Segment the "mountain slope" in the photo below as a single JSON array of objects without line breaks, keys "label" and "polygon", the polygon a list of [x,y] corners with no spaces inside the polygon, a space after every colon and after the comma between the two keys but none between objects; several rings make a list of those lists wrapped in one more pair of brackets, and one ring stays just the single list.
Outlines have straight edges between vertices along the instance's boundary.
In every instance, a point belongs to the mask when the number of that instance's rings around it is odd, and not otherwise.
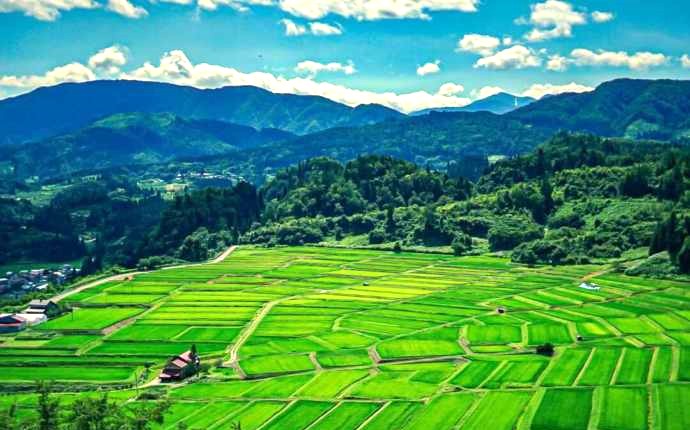
[{"label": "mountain slope", "polygon": [[353,108],[332,101],[322,97],[272,93],[259,88],[246,86],[204,90],[162,83],[112,80],[81,83],[70,83],[39,89],[27,94],[0,101],[0,143],[19,143],[75,131],[97,120],[117,113],[134,112],[156,113],[169,112],[187,118],[220,120],[250,126],[258,129],[275,128],[299,134],[314,132],[337,126],[349,126],[375,123],[385,119],[403,117],[401,113],[379,105],[362,106]]},{"label": "mountain slope", "polygon": [[422,110],[411,114],[414,116],[427,114],[431,112],[476,112],[485,111],[497,114],[503,114],[528,105],[536,101],[530,97],[520,97],[505,93],[499,93],[474,102],[469,105],[462,107],[442,107]]},{"label": "mountain slope", "polygon": [[690,81],[662,80],[643,80],[619,79],[602,84],[593,92],[578,94],[564,94],[546,98],[508,114],[512,118],[536,126],[555,130],[559,129],[588,132],[603,136],[616,136],[632,138],[648,138],[666,140],[690,135]]},{"label": "mountain slope", "polygon": [[515,120],[487,112],[467,113],[433,113],[426,115],[399,120],[391,120],[368,126],[332,129],[297,138],[274,147],[270,150],[259,148],[249,151],[248,156],[253,165],[267,167],[285,166],[314,156],[327,156],[343,161],[353,159],[362,154],[373,154],[388,155],[415,162],[421,165],[429,163],[442,167],[448,162],[469,154],[476,155],[513,155],[528,151],[546,139],[550,135],[538,128],[527,125]]},{"label": "mountain slope", "polygon": [[146,114],[130,113],[111,116],[95,123],[75,133],[59,136],[36,142],[3,148],[0,159],[11,161],[15,168],[15,177],[20,178],[36,175],[42,178],[63,175],[85,169],[98,169],[135,164],[159,163],[185,157],[196,157],[225,154],[255,147],[271,142],[295,138],[293,134],[273,129],[259,131],[250,127],[217,121],[184,119],[171,114]]}]

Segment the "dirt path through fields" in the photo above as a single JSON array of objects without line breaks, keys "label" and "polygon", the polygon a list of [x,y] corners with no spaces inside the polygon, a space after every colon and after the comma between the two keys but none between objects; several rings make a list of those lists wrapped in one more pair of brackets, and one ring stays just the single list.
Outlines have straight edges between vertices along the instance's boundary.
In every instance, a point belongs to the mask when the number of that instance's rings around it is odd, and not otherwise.
[{"label": "dirt path through fields", "polygon": [[246,341],[254,332],[265,316],[270,312],[272,308],[283,299],[269,302],[265,304],[251,321],[240,334],[236,341],[232,345],[229,354],[230,358],[225,364],[226,366],[230,366],[236,369],[241,378],[246,378],[246,375],[239,365],[239,350]]},{"label": "dirt path through fields", "polygon": [[[124,281],[133,277],[148,272],[142,271],[128,273],[115,275],[90,282],[73,289],[61,293],[50,299],[53,301],[58,302],[68,297],[91,288],[113,281]],[[218,263],[224,260],[233,252],[237,249],[237,246],[231,246],[218,256],[211,260],[202,263],[186,264],[164,267],[159,270],[169,270]]]}]

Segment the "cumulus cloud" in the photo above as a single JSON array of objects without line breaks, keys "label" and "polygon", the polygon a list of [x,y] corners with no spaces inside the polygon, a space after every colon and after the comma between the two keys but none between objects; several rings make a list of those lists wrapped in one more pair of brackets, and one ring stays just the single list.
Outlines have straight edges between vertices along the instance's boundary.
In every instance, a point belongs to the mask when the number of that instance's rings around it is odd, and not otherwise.
[{"label": "cumulus cloud", "polygon": [[690,68],[690,56],[689,56],[686,54],[681,57],[681,63],[684,68]]},{"label": "cumulus cloud", "polygon": [[571,37],[573,26],[579,25],[583,25],[587,23],[587,15],[582,12],[576,11],[571,4],[564,1],[556,0],[547,0],[544,2],[531,5],[531,12],[529,20],[523,19],[518,20],[518,23],[526,23],[530,24],[534,27],[525,37],[528,41],[536,42],[563,37]]},{"label": "cumulus cloud", "polygon": [[10,87],[20,89],[32,89],[44,86],[50,86],[66,82],[83,82],[93,80],[97,77],[92,70],[80,63],[75,62],[61,66],[56,67],[42,75],[4,76],[0,76],[0,87]]},{"label": "cumulus cloud", "polygon": [[68,11],[74,9],[91,9],[99,7],[98,3],[92,0],[4,0],[0,2],[0,13],[21,12],[25,15],[44,21],[53,21],[57,19],[62,11]]},{"label": "cumulus cloud", "polygon": [[456,95],[460,93],[464,92],[464,86],[454,83],[444,83],[444,84],[440,86],[439,90],[437,91],[437,95],[448,97]]},{"label": "cumulus cloud", "polygon": [[593,91],[595,88],[572,82],[564,85],[542,84],[534,84],[521,94],[524,96],[540,99],[547,95],[556,95],[566,93],[581,93]]},{"label": "cumulus cloud", "polygon": [[610,12],[595,11],[590,14],[595,23],[603,23],[608,22],[614,19],[614,14]]},{"label": "cumulus cloud", "polygon": [[308,60],[298,63],[294,70],[300,74],[306,74],[312,77],[314,77],[320,73],[324,72],[337,73],[342,73],[349,75],[356,73],[356,69],[352,61],[348,61],[348,64],[343,64],[338,62],[324,63],[326,64]]},{"label": "cumulus cloud", "polygon": [[127,63],[127,57],[125,48],[116,45],[101,50],[89,58],[88,65],[93,70],[102,72],[109,75],[113,75],[121,71],[119,69]]},{"label": "cumulus cloud", "polygon": [[298,24],[291,20],[287,19],[284,19],[279,22],[284,26],[286,36],[298,36],[306,34],[307,30],[306,26]]},{"label": "cumulus cloud", "polygon": [[435,60],[437,61],[427,63],[418,67],[416,71],[417,75],[421,76],[425,76],[431,74],[435,74],[440,72],[440,60]]},{"label": "cumulus cloud", "polygon": [[646,70],[652,67],[660,66],[666,63],[669,59],[664,54],[647,52],[639,52],[632,54],[622,51],[615,52],[609,51],[599,50],[595,52],[587,49],[575,49],[570,53],[574,63],[579,66],[603,66],[626,67],[632,70]]},{"label": "cumulus cloud", "polygon": [[108,0],[107,9],[118,14],[129,18],[136,19],[149,15],[145,8],[133,5],[129,0]]},{"label": "cumulus cloud", "polygon": [[456,51],[470,52],[486,57],[494,53],[499,46],[501,46],[501,40],[496,37],[473,33],[464,35],[458,42],[458,46]]},{"label": "cumulus cloud", "polygon": [[321,96],[351,106],[363,104],[380,104],[407,113],[423,109],[441,106],[461,107],[470,103],[471,99],[437,93],[433,94],[423,91],[401,94],[390,92],[380,93],[355,89],[333,83],[316,81],[310,77],[287,78],[264,72],[245,73],[229,67],[204,63],[193,64],[182,50],[175,50],[164,54],[157,66],[148,62],[130,73],[120,75],[124,79],[132,79],[169,82],[203,88],[215,88],[225,86],[251,85],[277,93],[284,93]]},{"label": "cumulus cloud", "polygon": [[486,35],[476,34],[465,34],[458,42],[457,51],[469,52],[484,56],[491,56],[501,44],[501,40],[495,37]]},{"label": "cumulus cloud", "polygon": [[557,71],[559,72],[567,70],[569,62],[567,58],[557,54],[549,56],[547,63],[547,69],[553,71]]},{"label": "cumulus cloud", "polygon": [[342,35],[343,32],[342,27],[320,22],[313,22],[309,24],[309,28],[312,34],[318,36],[327,36]]},{"label": "cumulus cloud", "polygon": [[404,19],[408,18],[423,19],[430,19],[428,12],[439,11],[449,11],[476,12],[480,0],[317,0],[281,0],[278,4],[281,10],[296,16],[313,20],[322,18],[330,14],[356,19],[362,21],[367,21],[387,19]]},{"label": "cumulus cloud", "polygon": [[341,35],[343,32],[342,27],[320,22],[312,22],[307,25],[303,25],[295,22],[289,19],[284,19],[279,22],[284,26],[286,36],[300,36],[308,34],[319,36],[330,36]]},{"label": "cumulus cloud", "polygon": [[477,90],[473,90],[471,93],[472,97],[478,100],[481,100],[506,91],[502,88],[497,86],[485,86]]},{"label": "cumulus cloud", "polygon": [[492,55],[481,58],[474,64],[474,68],[484,68],[497,70],[512,69],[521,69],[541,66],[542,60],[532,50],[521,45],[515,45],[498,52]]}]

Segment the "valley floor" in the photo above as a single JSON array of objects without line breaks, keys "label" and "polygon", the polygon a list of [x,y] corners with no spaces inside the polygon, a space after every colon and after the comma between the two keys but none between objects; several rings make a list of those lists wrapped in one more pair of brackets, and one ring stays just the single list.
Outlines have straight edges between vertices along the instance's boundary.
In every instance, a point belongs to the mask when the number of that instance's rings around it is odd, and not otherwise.
[{"label": "valley floor", "polygon": [[[182,422],[192,429],[229,429],[238,422],[243,430],[510,429],[690,429],[690,316],[690,282],[662,281],[624,276],[599,265],[527,268],[493,256],[469,257],[307,247],[273,248],[242,248],[210,264],[150,272],[102,283],[63,298],[75,307],[74,312],[17,335],[4,335],[0,349],[0,385],[8,392],[48,379],[67,392],[78,386],[87,393],[58,394],[64,405],[103,386],[119,401],[135,401],[142,391],[166,389],[172,405],[161,428],[176,429]],[[189,349],[193,343],[208,366],[207,374],[172,386],[159,385],[155,378],[169,357]],[[36,394],[13,394],[0,397],[0,409],[16,402],[23,417],[35,413]],[[554,357],[536,355],[535,348],[548,342],[556,346]],[[597,292],[580,288],[583,279],[602,287]]]}]

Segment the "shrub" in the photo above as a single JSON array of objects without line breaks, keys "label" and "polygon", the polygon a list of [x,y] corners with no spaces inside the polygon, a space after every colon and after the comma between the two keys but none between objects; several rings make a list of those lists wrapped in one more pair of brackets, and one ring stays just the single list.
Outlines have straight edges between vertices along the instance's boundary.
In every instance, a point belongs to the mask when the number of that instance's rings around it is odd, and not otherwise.
[{"label": "shrub", "polygon": [[555,349],[554,350],[554,345],[550,343],[545,343],[545,344],[537,346],[536,351],[537,354],[550,357],[554,355]]}]

